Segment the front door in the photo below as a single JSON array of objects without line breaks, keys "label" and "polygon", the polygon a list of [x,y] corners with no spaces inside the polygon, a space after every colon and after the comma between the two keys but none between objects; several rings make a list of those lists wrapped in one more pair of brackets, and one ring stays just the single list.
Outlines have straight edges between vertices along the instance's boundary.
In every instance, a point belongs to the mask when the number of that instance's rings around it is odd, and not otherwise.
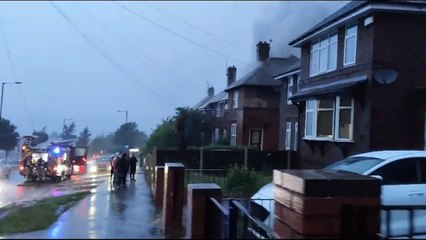
[{"label": "front door", "polygon": [[263,129],[250,129],[250,133],[249,146],[253,146],[258,147],[261,151],[263,148]]}]

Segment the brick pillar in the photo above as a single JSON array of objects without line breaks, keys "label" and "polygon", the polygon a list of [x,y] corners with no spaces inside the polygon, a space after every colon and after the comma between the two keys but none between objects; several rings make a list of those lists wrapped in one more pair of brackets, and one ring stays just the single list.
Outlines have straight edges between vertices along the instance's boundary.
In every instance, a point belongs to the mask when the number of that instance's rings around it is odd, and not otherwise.
[{"label": "brick pillar", "polygon": [[274,170],[273,181],[275,185],[274,193],[276,217],[274,221],[274,231],[282,238],[326,238],[330,239],[347,238],[378,239],[380,231],[381,183],[379,179],[352,173],[340,173],[323,170]]},{"label": "brick pillar", "polygon": [[217,228],[221,226],[208,226],[207,222],[209,218],[213,217],[215,216],[208,216],[208,212],[207,207],[209,205],[210,197],[214,198],[220,202],[221,200],[221,188],[217,184],[209,183],[202,183],[198,184],[188,184],[187,197],[187,207],[186,230],[186,239],[203,239],[207,238],[206,233],[208,227]]},{"label": "brick pillar", "polygon": [[184,174],[184,165],[180,163],[165,163],[164,176],[164,184],[163,207],[163,225],[164,233],[168,236],[175,236],[180,234],[182,230],[182,220],[183,204]]},{"label": "brick pillar", "polygon": [[156,172],[156,177],[155,186],[156,184],[155,191],[155,205],[156,207],[160,207],[163,206],[164,185],[164,166],[156,166],[155,170]]}]

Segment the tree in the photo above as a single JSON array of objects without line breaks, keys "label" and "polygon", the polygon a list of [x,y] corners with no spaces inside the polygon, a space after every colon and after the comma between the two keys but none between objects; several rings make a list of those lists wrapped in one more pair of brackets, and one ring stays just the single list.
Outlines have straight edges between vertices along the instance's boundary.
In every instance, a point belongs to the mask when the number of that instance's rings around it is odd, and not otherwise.
[{"label": "tree", "polygon": [[16,126],[10,123],[10,121],[3,118],[1,118],[0,121],[0,149],[6,151],[6,160],[10,151],[13,150],[18,143],[18,139],[19,135],[16,131]]},{"label": "tree", "polygon": [[84,130],[80,132],[80,135],[76,143],[79,146],[87,147],[89,145],[90,139],[91,134],[87,126],[86,128],[82,129]]},{"label": "tree", "polygon": [[97,136],[90,142],[89,151],[93,153],[97,153],[102,151],[105,152],[110,152],[110,153],[114,152],[115,148],[114,143],[113,144],[115,135],[116,134],[112,133],[106,136],[102,135],[101,136]]},{"label": "tree", "polygon": [[[197,111],[186,107],[187,108],[176,108],[175,116],[163,119],[161,124],[157,125],[156,129],[150,135],[145,148],[144,152],[147,153],[151,151],[154,146],[160,149],[170,148],[179,146],[179,143],[182,144],[183,149],[187,146],[199,146],[208,144],[210,139],[206,137],[202,138],[204,132],[204,136],[208,136],[210,134],[211,124],[204,115]],[[178,126],[182,131],[179,135],[178,128]]]},{"label": "tree", "polygon": [[46,127],[43,127],[43,129],[39,131],[35,131],[35,129],[32,134],[33,135],[38,136],[38,138],[33,141],[34,146],[47,141],[48,139],[48,134],[46,132]]},{"label": "tree", "polygon": [[73,139],[78,138],[76,137],[78,136],[74,135],[75,129],[76,127],[74,122],[73,122],[69,125],[70,126],[64,125],[63,133],[60,135],[62,139],[66,140]]},{"label": "tree", "polygon": [[138,125],[134,122],[130,122],[120,126],[120,128],[116,130],[114,140],[114,144],[122,146],[129,145],[139,146],[143,146],[145,143],[147,139],[147,135],[143,132],[138,130]]},{"label": "tree", "polygon": [[168,119],[163,119],[161,124],[158,124],[156,128],[151,134],[149,138],[146,143],[145,150],[146,153],[151,151],[152,148],[155,147],[162,149],[170,148],[172,147],[176,147],[178,142],[178,137],[177,130],[175,127],[175,120],[172,118],[166,118]]}]

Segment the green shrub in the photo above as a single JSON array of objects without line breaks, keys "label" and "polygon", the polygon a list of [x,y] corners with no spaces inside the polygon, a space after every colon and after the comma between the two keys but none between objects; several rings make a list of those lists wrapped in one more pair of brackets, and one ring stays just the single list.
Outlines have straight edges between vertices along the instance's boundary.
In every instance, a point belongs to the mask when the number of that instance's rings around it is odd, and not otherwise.
[{"label": "green shrub", "polygon": [[234,197],[248,197],[256,191],[257,181],[257,177],[255,173],[251,170],[249,170],[245,167],[235,164],[229,169],[225,183],[225,187],[226,191]]}]

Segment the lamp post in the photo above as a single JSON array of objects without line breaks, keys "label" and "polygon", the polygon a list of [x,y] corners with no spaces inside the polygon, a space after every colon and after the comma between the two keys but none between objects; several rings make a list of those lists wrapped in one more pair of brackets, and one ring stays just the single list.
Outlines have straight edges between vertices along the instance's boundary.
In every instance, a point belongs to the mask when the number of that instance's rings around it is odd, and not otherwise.
[{"label": "lamp post", "polygon": [[0,101],[0,121],[2,118],[2,109],[3,101],[4,85],[7,84],[22,84],[22,82],[2,82],[1,98]]},{"label": "lamp post", "polygon": [[128,115],[128,111],[126,110],[117,110],[117,112],[124,112],[126,116],[126,117],[125,120],[126,118],[125,123],[127,124]]},{"label": "lamp post", "polygon": [[64,119],[63,120],[63,136],[65,133],[65,127],[66,125],[65,124],[67,120],[74,120],[70,118],[66,118]]}]

